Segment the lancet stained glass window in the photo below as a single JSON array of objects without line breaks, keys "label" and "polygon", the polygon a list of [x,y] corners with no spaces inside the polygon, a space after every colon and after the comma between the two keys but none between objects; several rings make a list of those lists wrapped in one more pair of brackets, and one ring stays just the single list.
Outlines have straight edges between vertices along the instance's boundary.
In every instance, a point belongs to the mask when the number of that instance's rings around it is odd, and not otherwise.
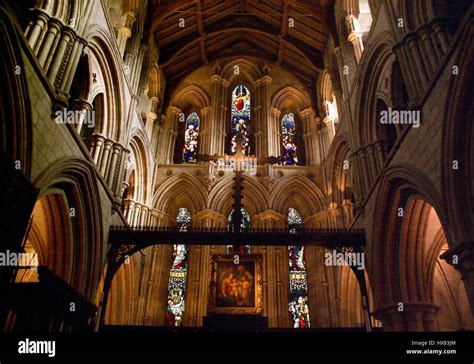
[{"label": "lancet stained glass window", "polygon": [[[308,300],[308,293],[306,271],[304,257],[304,246],[288,246],[289,256],[289,274],[290,296],[289,309],[290,313],[291,323],[294,328],[309,328],[310,326]],[[289,208],[287,220],[290,233],[297,233],[298,229],[302,227],[302,218],[295,208]]]},{"label": "lancet stained glass window", "polygon": [[[168,303],[166,317],[168,326],[181,326],[183,319],[185,306],[184,297],[186,286],[186,281],[188,264],[187,249],[186,245],[182,244],[175,244],[173,252],[173,263],[171,268],[168,289]],[[183,232],[187,230],[190,225],[191,219],[191,215],[188,209],[184,208],[180,208],[176,218],[178,230]]]},{"label": "lancet stained glass window", "polygon": [[198,143],[200,120],[198,115],[195,111],[189,114],[186,120],[186,128],[184,138],[184,143],[182,159],[182,163],[196,163],[197,159]]},{"label": "lancet stained glass window", "polygon": [[237,143],[239,139],[241,140],[242,152],[244,156],[250,155],[250,145],[249,136],[251,113],[251,104],[250,93],[247,87],[241,84],[241,85],[236,86],[232,93],[231,118],[231,133],[232,137],[231,142],[231,149],[230,154],[235,156],[237,149]]},{"label": "lancet stained glass window", "polygon": [[[241,221],[240,228],[241,231],[245,231],[250,229],[250,216],[246,210],[242,207],[241,209],[242,217]],[[232,223],[232,221],[233,215],[235,210],[233,209],[229,215],[228,220],[228,224],[229,230],[233,232],[234,231],[234,227]],[[233,250],[233,246],[228,244],[227,248],[227,252],[228,254],[232,254]],[[244,253],[249,255],[250,251],[250,246],[246,245]]]},{"label": "lancet stained glass window", "polygon": [[282,142],[284,153],[284,165],[297,165],[298,163],[297,152],[296,154],[297,147],[295,141],[295,132],[296,128],[294,115],[293,113],[289,113],[282,116],[281,127]]}]

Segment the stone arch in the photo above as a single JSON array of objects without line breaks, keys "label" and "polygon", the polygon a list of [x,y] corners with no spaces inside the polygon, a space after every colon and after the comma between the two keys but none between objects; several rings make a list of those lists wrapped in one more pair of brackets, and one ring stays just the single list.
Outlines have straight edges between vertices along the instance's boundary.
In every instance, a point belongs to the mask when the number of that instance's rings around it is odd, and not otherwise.
[{"label": "stone arch", "polygon": [[[244,197],[242,201],[242,205],[247,211],[251,217],[269,209],[269,196],[264,186],[253,178],[244,176],[242,184],[244,188],[243,193]],[[233,200],[232,196],[234,192],[233,187],[233,178],[230,176],[225,178],[214,186],[209,195],[209,199],[208,208],[228,217],[232,209]]]},{"label": "stone arch", "polygon": [[21,170],[26,177],[30,177],[31,171],[32,133],[31,112],[29,104],[29,96],[25,78],[24,66],[20,50],[12,45],[19,42],[16,29],[3,6],[0,6],[0,47],[2,50],[2,56],[0,60],[0,76],[3,83],[2,87],[3,91],[0,94],[0,102],[2,106],[0,110],[0,148],[11,160],[20,162]]},{"label": "stone arch", "polygon": [[452,24],[456,29],[456,26],[467,12],[472,2],[468,0],[463,0],[454,2],[447,0],[442,0],[416,1],[402,0],[398,3],[398,7],[397,11],[400,17],[404,19],[405,23],[403,29],[407,33],[415,30],[421,26],[426,24],[435,18],[450,16],[453,20]]},{"label": "stone arch", "polygon": [[130,175],[133,171],[135,177],[134,182],[133,199],[138,202],[143,203],[147,203],[148,197],[150,193],[150,186],[151,180],[147,149],[144,141],[146,137],[141,129],[135,129],[131,131],[132,136],[130,140],[131,160],[131,168],[126,172]]},{"label": "stone arch", "polygon": [[287,225],[286,217],[280,213],[272,210],[266,210],[252,217],[250,224],[254,228],[277,229],[285,229]]},{"label": "stone arch", "polygon": [[122,264],[115,274],[110,287],[107,307],[106,308],[104,322],[107,324],[115,324],[130,325],[134,322],[138,292],[138,280],[140,267],[142,259],[140,254],[134,254],[129,257],[128,264]]},{"label": "stone arch", "polygon": [[[64,237],[54,243],[55,261],[47,262],[54,270],[58,272],[62,278],[79,292],[91,300],[96,298],[96,292],[100,279],[102,263],[105,250],[103,232],[101,207],[96,203],[100,199],[95,177],[94,167],[84,160],[72,158],[65,158],[55,162],[43,171],[33,183],[40,189],[38,200],[46,198],[49,208],[43,203],[44,210],[56,219],[61,219],[62,223],[55,224],[50,228],[58,230],[58,235],[50,235],[55,237],[60,236]],[[58,215],[59,211],[62,216]]]},{"label": "stone arch", "polygon": [[192,84],[181,89],[173,96],[172,100],[172,104],[182,110],[188,109],[190,105],[194,106],[199,111],[211,105],[211,101],[209,96],[205,90],[200,87],[196,85]]},{"label": "stone arch", "polygon": [[331,182],[328,188],[328,201],[340,206],[347,200],[354,202],[354,191],[351,173],[351,168],[350,157],[351,153],[347,135],[340,135],[334,142],[334,148],[335,152],[331,155],[331,160],[328,160],[328,166],[331,166],[330,175]]},{"label": "stone arch", "polygon": [[196,214],[192,216],[192,223],[193,227],[202,228],[212,228],[216,227],[223,228],[227,227],[228,223],[227,217],[220,213],[208,209],[201,211]]},{"label": "stone arch", "polygon": [[[474,54],[472,46],[473,35],[470,31],[463,39],[458,56],[453,64],[459,66],[459,76],[452,77],[448,89],[445,110],[442,127],[441,150],[442,161],[441,178],[442,194],[449,222],[452,227],[457,242],[468,242],[473,240],[474,234],[474,202],[472,198],[474,194],[474,150],[473,146],[474,130],[472,119],[474,112],[472,101],[474,96],[473,84],[474,65],[472,61]],[[456,160],[458,170],[454,168]]]},{"label": "stone arch", "polygon": [[225,177],[215,185],[209,194],[208,203],[208,209],[219,213],[227,217],[232,209],[233,180],[232,176]]},{"label": "stone arch", "polygon": [[323,194],[319,188],[310,180],[306,177],[299,174],[296,175],[288,175],[278,182],[271,192],[270,203],[270,208],[275,211],[286,216],[289,207],[296,208],[303,218],[303,221],[312,215],[325,209],[325,199]]},{"label": "stone arch", "polygon": [[[358,143],[359,146],[365,146],[386,136],[377,114],[377,100],[383,100],[388,107],[392,106],[389,94],[382,89],[382,81],[384,76],[389,68],[395,61],[396,57],[392,50],[394,43],[391,35],[385,32],[378,35],[372,42],[370,47],[366,49],[367,55],[367,61],[362,66],[365,72],[360,73],[365,75],[364,79],[360,81],[361,86],[359,90],[359,111],[358,120],[365,121],[359,123],[359,128]],[[394,125],[388,124],[387,127]]]},{"label": "stone arch", "polygon": [[208,196],[203,186],[198,179],[185,172],[181,172],[171,177],[159,186],[154,195],[153,202],[153,207],[170,215],[175,217],[180,207],[185,207],[190,211],[192,216],[206,208]]},{"label": "stone arch", "polygon": [[307,95],[306,95],[301,91],[291,86],[286,87],[282,88],[274,94],[271,100],[271,106],[279,110],[283,110],[288,107],[285,105],[290,101],[296,105],[296,109],[300,111],[304,110],[311,105],[310,101]]},{"label": "stone arch", "polygon": [[[440,251],[444,242],[452,240],[442,208],[442,198],[430,188],[431,184],[423,174],[411,166],[401,165],[387,169],[383,177],[382,188],[379,192],[374,215],[377,217],[371,232],[372,237],[368,252],[370,265],[369,272],[379,272],[372,277],[376,307],[375,316],[381,320],[388,330],[438,330],[436,314],[439,308],[434,303],[432,294],[434,265],[439,263]],[[410,321],[397,310],[398,302],[405,302],[409,311],[420,312],[417,320]],[[445,236],[444,241],[441,236]],[[465,305],[468,306],[467,299]]]},{"label": "stone arch", "polygon": [[94,74],[96,75],[95,79],[99,78],[98,72],[104,84],[98,87],[92,87],[90,97],[91,98],[100,91],[104,92],[105,99],[104,122],[100,128],[99,133],[110,139],[116,141],[120,141],[123,136],[124,122],[122,95],[123,95],[121,82],[119,78],[120,73],[116,66],[118,63],[111,49],[113,49],[113,40],[110,39],[104,30],[98,27],[91,27],[87,36],[89,53],[89,57],[97,63],[98,69],[96,70],[91,67],[91,76],[94,80]]},{"label": "stone arch", "polygon": [[[225,65],[219,73],[219,75],[230,83],[234,83],[238,80],[245,79],[251,82],[255,81],[263,77],[264,75],[259,68],[255,63],[247,59],[243,58],[238,58],[231,61]],[[238,68],[235,67],[238,67],[239,72],[237,73],[234,71]]]}]

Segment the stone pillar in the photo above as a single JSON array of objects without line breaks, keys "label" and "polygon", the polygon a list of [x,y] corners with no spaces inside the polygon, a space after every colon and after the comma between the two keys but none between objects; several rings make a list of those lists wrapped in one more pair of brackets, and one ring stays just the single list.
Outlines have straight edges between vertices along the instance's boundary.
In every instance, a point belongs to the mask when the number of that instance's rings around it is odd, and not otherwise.
[{"label": "stone pillar", "polygon": [[31,48],[36,54],[36,50],[38,43],[42,38],[46,24],[47,24],[50,17],[45,11],[37,8],[33,10],[33,18],[30,22],[25,32],[25,35]]},{"label": "stone pillar", "polygon": [[254,102],[255,103],[254,108],[255,122],[253,123],[253,127],[255,139],[255,153],[257,157],[269,157],[270,155],[269,145],[272,132],[274,132],[274,128],[271,124],[271,116],[269,112],[270,106],[270,94],[269,90],[272,80],[273,79],[267,75],[255,82],[256,95]]},{"label": "stone pillar", "polygon": [[120,55],[123,58],[126,46],[128,40],[132,35],[132,34],[131,30],[136,19],[135,15],[133,11],[129,11],[124,14],[125,19],[124,24],[124,26],[118,29],[117,34],[117,44],[119,49]]},{"label": "stone pillar", "polygon": [[45,69],[47,68],[47,61],[49,57],[52,53],[53,46],[55,43],[58,32],[59,33],[62,26],[61,22],[57,19],[51,18],[48,23],[48,29],[38,50],[37,57],[38,55],[38,61],[42,68]]},{"label": "stone pillar", "polygon": [[104,143],[104,146],[101,160],[99,162],[100,168],[100,173],[106,180],[108,170],[110,167],[109,161],[112,148],[112,147],[114,143],[111,139],[106,139]]},{"label": "stone pillar", "polygon": [[435,317],[439,309],[439,307],[428,302],[403,302],[403,309],[401,312],[399,303],[390,304],[378,309],[373,312],[373,316],[382,322],[383,327],[385,331],[435,331],[439,330]]},{"label": "stone pillar", "polygon": [[93,134],[93,140],[91,144],[91,154],[94,161],[97,166],[99,166],[99,162],[101,158],[103,146],[105,139],[105,137],[99,134]]},{"label": "stone pillar", "polygon": [[[86,114],[92,112],[93,106],[93,105],[86,100],[82,99],[81,100],[77,99],[72,102],[72,106],[73,110],[81,112],[80,113],[80,115],[79,120],[76,120],[76,130],[78,134],[80,134]],[[87,127],[89,126],[85,126],[83,127]]]},{"label": "stone pillar", "polygon": [[[74,42],[70,56],[59,87],[62,94],[66,99],[70,90],[75,74],[77,70],[77,66],[82,55],[82,51],[87,44],[87,41],[79,37],[77,37]],[[89,77],[89,75],[82,75],[85,77]]]},{"label": "stone pillar", "polygon": [[73,29],[67,26],[63,26],[61,34],[58,43],[49,67],[47,72],[47,76],[51,83],[57,88],[59,88],[67,64],[69,59],[71,50],[72,50],[75,39],[75,33]]},{"label": "stone pillar", "polygon": [[445,260],[449,264],[453,266],[456,270],[460,272],[466,291],[472,313],[474,316],[474,241],[466,241],[453,248],[451,248],[440,257]]},{"label": "stone pillar", "polygon": [[281,111],[275,108],[270,108],[270,114],[271,116],[268,128],[269,128],[269,156],[278,157],[281,155],[281,136],[280,119]]},{"label": "stone pillar", "polygon": [[[263,315],[268,317],[268,324],[270,328],[282,327],[286,328],[290,327],[288,308],[289,299],[288,295],[289,287],[288,254],[288,248],[285,246],[260,246],[256,248],[258,254],[263,254],[263,269],[262,273],[263,289]],[[284,220],[276,220],[263,217],[261,218],[252,218],[252,227],[259,229],[284,229]]]},{"label": "stone pillar", "polygon": [[201,122],[199,135],[198,154],[204,154],[211,155],[211,143],[213,135],[212,132],[212,127],[210,117],[212,111],[212,107],[206,107],[200,111],[201,118],[200,122]]},{"label": "stone pillar", "polygon": [[306,165],[318,165],[320,162],[320,155],[318,155],[318,152],[320,144],[318,140],[318,133],[315,126],[314,112],[310,107],[300,112],[299,114],[302,124],[300,128],[303,133],[304,146],[297,146],[299,149],[304,147],[306,158]]},{"label": "stone pillar", "polygon": [[122,151],[122,147],[119,143],[114,143],[113,146],[112,151],[112,155],[110,159],[110,164],[108,169],[106,172],[106,178],[107,184],[112,191],[113,191],[114,178],[120,167],[120,158]]},{"label": "stone pillar", "polygon": [[351,13],[346,17],[345,21],[348,33],[349,34],[348,39],[353,46],[357,65],[361,58],[364,49],[362,39],[362,33],[359,32],[359,28],[358,21]]},{"label": "stone pillar", "polygon": [[226,98],[228,83],[229,82],[216,74],[211,77],[212,87],[212,93],[210,119],[211,130],[210,155],[224,155],[226,151],[225,150],[226,124],[226,113],[227,109],[226,102]]},{"label": "stone pillar", "polygon": [[159,98],[155,96],[153,96],[149,99],[151,100],[151,105],[150,109],[146,114],[145,126],[146,132],[150,140],[152,139],[153,129],[155,121],[158,117],[156,113],[159,103]]},{"label": "stone pillar", "polygon": [[173,157],[175,145],[176,135],[178,134],[174,131],[178,126],[178,121],[181,110],[176,107],[172,106],[167,109],[166,121],[162,127],[159,140],[159,145],[161,146],[159,154],[159,160],[166,164],[171,163]]}]

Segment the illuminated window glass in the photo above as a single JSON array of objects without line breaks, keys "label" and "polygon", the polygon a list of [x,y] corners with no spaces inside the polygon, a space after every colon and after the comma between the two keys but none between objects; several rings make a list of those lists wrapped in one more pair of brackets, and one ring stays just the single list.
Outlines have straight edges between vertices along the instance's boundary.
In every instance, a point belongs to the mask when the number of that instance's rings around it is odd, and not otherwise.
[{"label": "illuminated window glass", "polygon": [[186,128],[184,138],[184,144],[182,158],[182,163],[196,163],[197,159],[198,143],[200,120],[198,114],[195,112],[191,112],[186,120]]},{"label": "illuminated window glass", "polygon": [[295,132],[296,128],[295,121],[293,112],[288,114],[286,114],[282,117],[281,126],[282,143],[284,154],[284,165],[298,165],[297,152],[296,154],[297,147],[295,141]]},{"label": "illuminated window glass", "polygon": [[232,137],[231,142],[231,149],[230,154],[235,156],[237,149],[237,143],[239,139],[241,140],[242,150],[242,154],[246,156],[250,155],[249,132],[250,127],[251,109],[250,93],[247,87],[243,85],[237,85],[232,93],[231,118],[231,133]]},{"label": "illuminated window glass", "polygon": [[[184,297],[186,286],[186,281],[188,264],[187,249],[186,245],[182,244],[175,244],[173,254],[173,264],[171,268],[168,289],[168,303],[166,317],[168,326],[181,326],[183,319],[185,306]],[[191,221],[191,215],[188,209],[184,208],[180,208],[176,218],[179,231],[187,231]]]},{"label": "illuminated window glass", "polygon": [[[306,271],[304,257],[304,246],[288,246],[289,258],[289,274],[290,296],[289,308],[291,323],[294,328],[306,328],[310,327],[308,300],[307,276]],[[287,220],[290,233],[297,233],[297,230],[302,227],[302,219],[300,214],[294,208],[290,208],[288,214]]]}]

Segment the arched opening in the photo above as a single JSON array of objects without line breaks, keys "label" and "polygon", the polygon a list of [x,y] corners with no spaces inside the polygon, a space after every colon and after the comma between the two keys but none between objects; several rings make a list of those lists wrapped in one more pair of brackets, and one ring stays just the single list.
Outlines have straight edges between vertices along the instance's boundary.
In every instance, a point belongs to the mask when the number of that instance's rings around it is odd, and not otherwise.
[{"label": "arched opening", "polygon": [[245,84],[239,84],[233,88],[231,93],[230,108],[230,126],[228,136],[228,146],[227,150],[230,155],[235,155],[237,151],[239,142],[243,156],[249,156],[252,151],[252,147],[250,139],[251,127],[251,93]]},{"label": "arched opening", "polygon": [[374,290],[377,308],[374,312],[375,317],[381,321],[386,331],[427,331],[472,329],[474,322],[465,288],[460,275],[454,267],[460,263],[450,257],[448,262],[440,258],[448,243],[443,220],[433,206],[412,186],[403,180],[394,180],[381,196],[390,195],[388,205],[383,204],[379,207],[382,218],[376,225],[385,224],[389,228],[376,227],[377,242],[374,246],[376,250],[371,261],[371,272],[382,272],[371,276],[374,283]]},{"label": "arched opening", "polygon": [[474,330],[474,319],[471,313],[466,291],[460,274],[452,265],[439,257],[448,249],[447,239],[442,225],[435,209],[429,203],[419,198],[415,197],[409,199],[404,209],[404,218],[400,228],[399,255],[402,260],[400,273],[402,294],[414,301],[426,301],[432,303],[436,313],[433,322],[429,323],[425,318],[424,329],[445,331]]},{"label": "arched opening", "polygon": [[392,122],[382,123],[382,116],[389,111],[388,107],[384,101],[380,99],[377,99],[376,106],[376,113],[377,117],[376,118],[377,122],[378,138],[381,139],[387,143],[387,150],[390,151],[395,144],[398,137],[398,132],[396,126]]},{"label": "arched opening", "polygon": [[[188,260],[188,247],[183,244],[174,244],[173,249],[173,261],[170,273],[168,289],[168,304],[166,314],[166,320],[167,326],[173,326],[178,327],[182,325],[184,317],[185,303],[185,293],[187,282]],[[187,231],[191,224],[191,214],[188,209],[183,207],[178,210],[176,218],[176,226],[179,231]]]},{"label": "arched opening", "polygon": [[281,145],[283,160],[283,165],[298,165],[297,145],[296,136],[296,128],[295,117],[293,113],[288,113],[282,116],[281,123]]},{"label": "arched opening", "polygon": [[[289,280],[290,300],[288,306],[290,314],[291,326],[294,328],[310,328],[310,321],[308,299],[308,288],[305,259],[304,254],[304,246],[288,246],[289,266]],[[296,209],[291,207],[288,209],[287,220],[287,225],[290,232],[296,234],[303,226],[302,217]]]},{"label": "arched opening", "polygon": [[200,118],[196,112],[193,112],[188,115],[185,125],[184,139],[184,143],[182,155],[182,163],[197,163],[198,148],[199,138],[200,122]]}]

